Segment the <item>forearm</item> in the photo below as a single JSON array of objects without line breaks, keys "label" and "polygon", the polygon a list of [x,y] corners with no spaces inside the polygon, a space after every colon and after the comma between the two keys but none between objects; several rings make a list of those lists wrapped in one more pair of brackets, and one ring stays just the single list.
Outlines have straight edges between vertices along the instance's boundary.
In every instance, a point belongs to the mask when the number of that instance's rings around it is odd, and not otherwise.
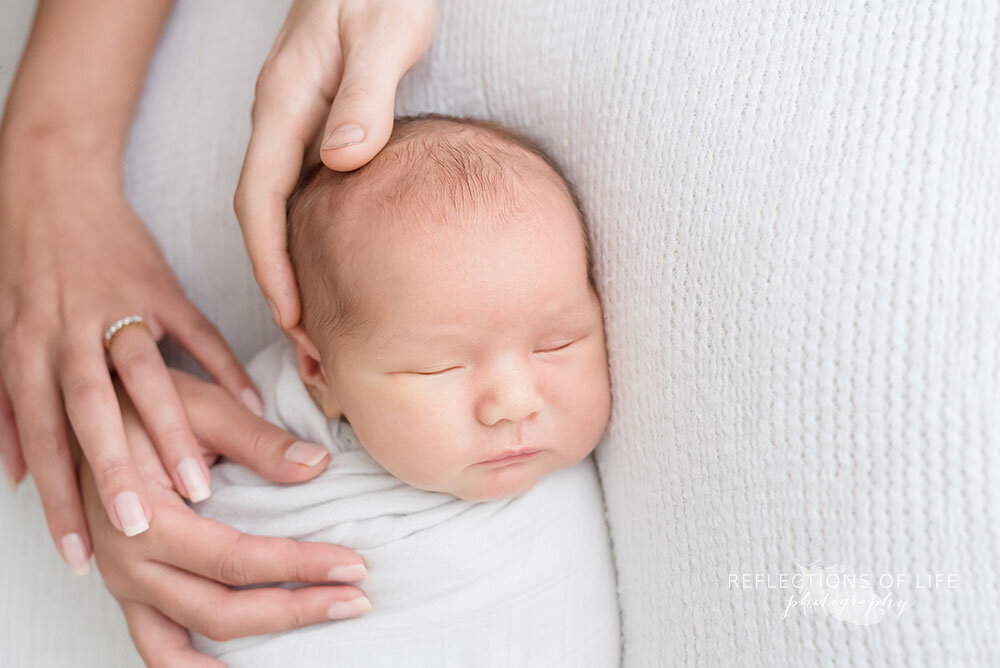
[{"label": "forearm", "polygon": [[[150,59],[173,0],[40,0],[31,33],[9,96],[0,131],[0,161],[16,161],[19,172],[25,167],[24,158],[28,155],[44,169],[55,165],[107,171],[120,177],[122,155],[130,123]],[[0,166],[7,175],[12,173],[9,163]]]}]

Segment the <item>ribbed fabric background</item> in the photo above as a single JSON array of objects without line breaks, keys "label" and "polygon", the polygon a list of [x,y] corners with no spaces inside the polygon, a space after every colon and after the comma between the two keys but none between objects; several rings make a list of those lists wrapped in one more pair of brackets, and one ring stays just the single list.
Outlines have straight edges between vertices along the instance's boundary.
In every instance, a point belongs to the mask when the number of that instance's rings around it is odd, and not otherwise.
[{"label": "ribbed fabric background", "polygon": [[[492,118],[528,133],[550,150],[576,184],[591,220],[600,287],[604,297],[615,403],[610,433],[598,452],[617,561],[624,629],[624,666],[1000,666],[1000,137],[1000,3],[980,2],[561,0],[443,0],[433,50],[402,84],[399,112],[435,111]],[[163,39],[134,129],[127,159],[129,194],[193,296],[246,360],[275,334],[250,274],[230,204],[249,131],[248,113],[255,75],[283,19],[287,2],[181,0]],[[135,665],[120,618],[96,581],[73,581],[52,549],[30,484],[0,510],[3,547],[0,665]],[[894,595],[913,606],[867,627],[821,613],[783,612],[789,589],[731,587],[730,574],[789,574],[818,559],[848,572],[907,575]],[[916,577],[954,573],[956,588],[919,588]]]}]

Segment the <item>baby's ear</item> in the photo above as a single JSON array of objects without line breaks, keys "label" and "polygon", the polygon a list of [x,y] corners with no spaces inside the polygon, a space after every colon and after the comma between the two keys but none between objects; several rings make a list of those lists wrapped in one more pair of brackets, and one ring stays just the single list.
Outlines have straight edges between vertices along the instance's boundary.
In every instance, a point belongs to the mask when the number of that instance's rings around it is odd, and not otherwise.
[{"label": "baby's ear", "polygon": [[323,366],[320,352],[300,324],[286,331],[294,343],[298,370],[300,376],[310,395],[319,406],[325,415],[332,418],[339,418],[342,414],[336,400],[334,391],[329,383]]},{"label": "baby's ear", "polygon": [[328,385],[319,350],[300,324],[286,331],[294,343],[299,373],[304,383],[309,387],[324,388]]}]

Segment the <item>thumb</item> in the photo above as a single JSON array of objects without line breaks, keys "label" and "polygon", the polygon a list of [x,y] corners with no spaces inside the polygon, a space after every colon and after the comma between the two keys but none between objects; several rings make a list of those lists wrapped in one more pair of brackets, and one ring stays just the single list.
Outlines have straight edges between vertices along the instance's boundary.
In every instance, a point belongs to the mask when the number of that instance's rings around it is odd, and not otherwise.
[{"label": "thumb", "polygon": [[403,21],[385,21],[354,39],[345,36],[343,74],[327,120],[321,145],[321,159],[327,167],[340,171],[348,171],[359,168],[371,160],[388,142],[393,126],[396,91],[401,78],[421,57],[429,41],[423,39],[422,31],[410,23]]}]

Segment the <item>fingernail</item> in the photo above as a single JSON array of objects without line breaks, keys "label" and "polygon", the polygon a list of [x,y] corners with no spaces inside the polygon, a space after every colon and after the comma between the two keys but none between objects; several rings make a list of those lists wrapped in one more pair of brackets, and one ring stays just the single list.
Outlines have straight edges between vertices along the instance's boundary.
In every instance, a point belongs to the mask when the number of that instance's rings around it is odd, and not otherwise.
[{"label": "fingernail", "polygon": [[359,616],[371,610],[372,606],[369,600],[366,597],[362,596],[351,600],[334,602],[328,609],[328,616],[332,619],[340,619]]},{"label": "fingernail", "polygon": [[353,124],[346,124],[340,126],[330,133],[323,142],[322,150],[330,150],[358,144],[364,141],[365,135],[363,128]]},{"label": "fingernail", "polygon": [[286,450],[285,457],[288,460],[300,464],[311,467],[316,465],[325,458],[328,452],[323,446],[302,441],[296,441]]},{"label": "fingernail", "polygon": [[197,460],[193,457],[185,457],[178,466],[178,474],[184,486],[188,493],[188,497],[191,501],[196,503],[208,498],[211,494],[210,486],[202,468]]},{"label": "fingernail", "polygon": [[261,397],[256,391],[250,388],[246,388],[241,393],[241,399],[245,406],[252,412],[259,417],[262,417],[264,411]]},{"label": "fingernail", "polygon": [[64,535],[60,540],[62,549],[63,556],[72,571],[79,576],[87,575],[90,571],[89,555],[85,549],[81,536],[75,532]]},{"label": "fingernail", "polygon": [[276,324],[280,327],[281,323],[280,314],[276,306],[273,301],[268,297],[266,300],[271,310]]},{"label": "fingernail", "polygon": [[114,507],[123,530],[126,536],[134,536],[143,532],[149,528],[148,519],[145,514],[138,496],[133,491],[119,493],[114,501]]},{"label": "fingernail", "polygon": [[367,575],[366,567],[362,564],[351,564],[349,565],[341,565],[331,568],[328,574],[329,581],[342,582],[353,582],[365,579]]}]

